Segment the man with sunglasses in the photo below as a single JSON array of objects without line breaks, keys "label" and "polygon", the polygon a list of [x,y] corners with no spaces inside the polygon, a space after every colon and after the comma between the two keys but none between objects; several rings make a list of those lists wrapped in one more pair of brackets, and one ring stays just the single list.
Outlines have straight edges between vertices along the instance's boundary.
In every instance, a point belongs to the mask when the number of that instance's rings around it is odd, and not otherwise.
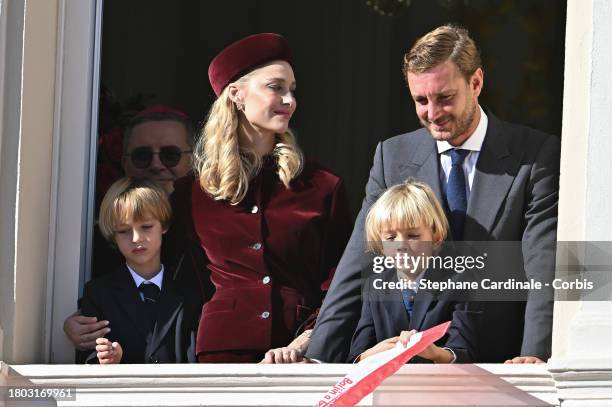
[{"label": "man with sunglasses", "polygon": [[[185,113],[165,105],[153,105],[134,115],[124,130],[122,164],[125,175],[156,180],[169,195],[173,192],[175,180],[187,174],[191,169],[192,152],[195,131],[191,120]],[[78,312],[68,317],[64,323],[64,332],[77,350],[94,349],[96,338],[101,337],[110,331],[107,321],[97,321],[96,318],[82,316]],[[94,251],[92,265],[92,279],[108,271],[114,270],[125,261],[116,250],[110,250],[98,231],[94,235]]]},{"label": "man with sunglasses", "polygon": [[194,134],[193,126],[188,116],[182,112],[168,107],[157,105],[148,108],[137,114],[127,125],[124,132],[124,138],[122,164],[125,175],[156,180],[169,194],[173,191],[173,185],[175,180],[187,174],[191,168],[191,156]]}]

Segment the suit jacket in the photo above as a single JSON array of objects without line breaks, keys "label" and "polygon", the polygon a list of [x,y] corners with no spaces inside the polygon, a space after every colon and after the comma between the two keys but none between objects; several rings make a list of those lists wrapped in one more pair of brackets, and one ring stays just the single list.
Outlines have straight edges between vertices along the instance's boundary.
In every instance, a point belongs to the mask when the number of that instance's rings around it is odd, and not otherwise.
[{"label": "suit jacket", "polygon": [[[560,146],[559,139],[532,129],[502,121],[487,111],[489,121],[484,142],[476,165],[474,179],[468,205],[464,235],[465,241],[522,241],[522,260],[526,277],[542,281],[551,281],[554,275]],[[361,307],[360,282],[361,273],[371,271],[372,257],[365,253],[363,232],[366,214],[372,204],[386,189],[411,177],[428,184],[443,203],[440,182],[440,167],[436,143],[425,128],[378,143],[366,190],[366,194],[351,237],[324,302],[307,353],[308,357],[330,362],[345,361],[351,337],[358,321]],[[499,362],[519,354],[537,356],[545,359],[550,356],[552,320],[552,291],[545,293],[530,292],[528,302],[487,303],[478,342],[481,362]]]},{"label": "suit jacket", "polygon": [[96,222],[93,229],[93,247],[91,271],[91,279],[95,279],[103,275],[114,271],[123,264],[125,264],[125,257],[120,252],[117,247],[104,238],[100,230],[98,223]]},{"label": "suit jacket", "polygon": [[168,248],[185,245],[184,239],[194,241],[204,252],[204,263],[198,273],[202,281],[211,280],[215,287],[214,296],[203,306],[197,338],[197,355],[212,352],[228,353],[249,351],[262,354],[270,348],[288,345],[294,337],[297,330],[315,318],[350,234],[351,224],[343,182],[336,174],[311,161],[307,161],[301,174],[293,180],[289,189],[279,181],[276,164],[271,158],[267,158],[259,174],[250,181],[248,192],[242,201],[234,206],[223,200],[216,200],[202,190],[197,179],[193,175],[177,181],[173,197],[175,223],[168,235]]},{"label": "suit jacket", "polygon": [[[175,285],[170,270],[165,270],[160,296],[157,302],[157,316],[152,332],[147,320],[147,313],[144,303],[127,267],[123,265],[118,270],[86,283],[83,296],[80,302],[81,313],[86,316],[95,316],[99,320],[108,319],[111,330],[106,336],[109,340],[119,342],[123,349],[122,363],[170,363],[195,362],[195,335],[201,301],[197,298],[190,295],[184,295]],[[96,351],[77,352],[77,362],[97,362]]]},{"label": "suit jacket", "polygon": [[[348,362],[352,361],[363,352],[380,342],[386,339],[397,336],[404,330],[412,330],[423,331],[446,321],[453,321],[446,335],[435,343],[439,346],[451,348],[456,356],[456,363],[469,363],[477,360],[477,333],[482,313],[479,309],[471,307],[469,302],[456,301],[451,290],[440,292],[432,292],[421,289],[417,291],[410,319],[404,305],[401,290],[397,289],[382,290],[374,287],[374,280],[379,279],[386,281],[397,281],[397,274],[395,270],[388,270],[381,275],[375,275],[368,279],[364,288],[361,316],[352,339]],[[427,271],[423,277],[429,279],[453,279],[454,273],[445,272],[441,275]],[[411,363],[431,363],[426,359],[416,357],[411,359]]]}]

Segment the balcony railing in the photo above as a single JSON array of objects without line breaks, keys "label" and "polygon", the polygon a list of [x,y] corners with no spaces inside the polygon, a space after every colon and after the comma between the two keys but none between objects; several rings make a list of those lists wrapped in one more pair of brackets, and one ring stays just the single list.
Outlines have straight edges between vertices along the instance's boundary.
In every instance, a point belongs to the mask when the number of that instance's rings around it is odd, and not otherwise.
[{"label": "balcony railing", "polygon": [[[1,364],[0,384],[4,390],[36,386],[40,389],[69,389],[74,392],[72,400],[50,400],[46,403],[34,405],[65,406],[312,406],[354,366],[339,364],[246,365],[206,365],[202,364],[184,365],[11,365]],[[496,406],[501,407],[558,405],[555,384],[545,365],[406,365],[386,381],[372,394],[361,401],[360,406]],[[27,402],[5,405],[26,406]]]}]

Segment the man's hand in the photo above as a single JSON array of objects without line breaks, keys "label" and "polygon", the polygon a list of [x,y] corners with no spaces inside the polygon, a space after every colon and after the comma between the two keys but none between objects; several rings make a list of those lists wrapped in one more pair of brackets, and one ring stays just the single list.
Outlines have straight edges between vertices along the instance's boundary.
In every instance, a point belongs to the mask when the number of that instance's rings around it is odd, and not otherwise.
[{"label": "man's hand", "polygon": [[545,362],[537,357],[533,356],[518,356],[511,359],[507,360],[503,363],[508,364],[541,364],[545,363]]},{"label": "man's hand", "polygon": [[269,364],[292,363],[303,362],[303,352],[298,349],[294,348],[286,347],[276,348],[268,350],[266,353],[263,360],[259,363]]},{"label": "man's hand", "polygon": [[260,363],[268,364],[279,363],[299,363],[297,362],[309,363],[310,362],[303,357],[308,347],[310,340],[311,329],[305,331],[297,337],[288,345],[286,347],[270,349],[264,356],[264,358]]},{"label": "man's hand", "polygon": [[117,342],[111,342],[105,338],[97,338],[95,342],[96,344],[95,348],[97,352],[97,356],[100,364],[119,364],[122,358],[123,352],[121,345]]},{"label": "man's hand", "polygon": [[96,338],[100,338],[107,334],[111,330],[108,327],[109,322],[105,320],[98,322],[96,317],[88,317],[80,315],[77,311],[66,319],[64,322],[63,328],[65,333],[76,349],[82,351],[95,349],[96,343]]}]

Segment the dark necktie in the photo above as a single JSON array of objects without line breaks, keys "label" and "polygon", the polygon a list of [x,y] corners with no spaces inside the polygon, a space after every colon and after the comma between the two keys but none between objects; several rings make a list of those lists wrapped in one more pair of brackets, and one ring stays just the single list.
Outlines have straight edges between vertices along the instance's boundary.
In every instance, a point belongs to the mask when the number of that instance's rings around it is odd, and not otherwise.
[{"label": "dark necktie", "polygon": [[466,157],[469,153],[469,150],[453,149],[449,151],[452,163],[448,181],[446,194],[449,211],[449,221],[453,240],[462,240],[463,236],[467,206],[467,199],[465,177],[463,167],[463,163]]},{"label": "dark necktie", "polygon": [[156,320],[157,309],[156,304],[160,294],[160,288],[155,284],[142,282],[138,288],[143,295],[143,299],[146,311],[146,319],[148,327],[152,330]]},{"label": "dark necktie", "polygon": [[150,283],[146,283],[142,282],[139,287],[139,291],[143,294],[145,304],[155,304],[159,297],[160,293],[160,289],[156,284]]}]

